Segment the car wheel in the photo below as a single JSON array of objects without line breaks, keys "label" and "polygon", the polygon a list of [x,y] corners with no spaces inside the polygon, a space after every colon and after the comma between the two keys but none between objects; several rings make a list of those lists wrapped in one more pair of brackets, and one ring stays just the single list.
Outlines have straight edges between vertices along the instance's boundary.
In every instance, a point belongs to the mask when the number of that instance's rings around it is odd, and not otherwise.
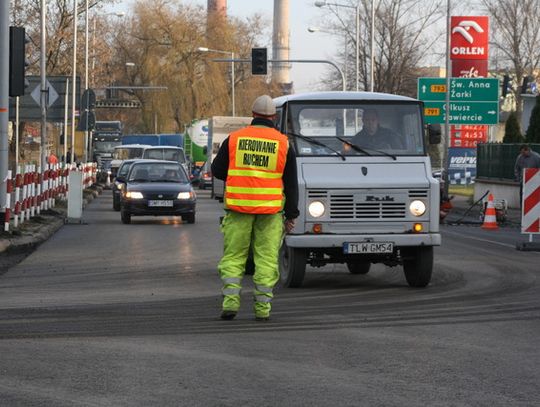
[{"label": "car wheel", "polygon": [[121,220],[123,224],[130,224],[131,222],[131,214],[125,210],[123,208],[121,211]]},{"label": "car wheel", "polygon": [[185,221],[190,224],[194,224],[195,222],[195,213],[192,213],[182,216],[182,220]]},{"label": "car wheel", "polygon": [[347,262],[347,267],[350,273],[353,274],[366,274],[370,271],[371,263],[369,262]]},{"label": "car wheel", "polygon": [[402,249],[403,268],[406,279],[410,287],[421,288],[426,287],[429,283],[431,279],[433,267],[433,246],[422,246],[420,247]]},{"label": "car wheel", "polygon": [[299,287],[302,285],[306,269],[306,263],[307,255],[306,250],[289,247],[283,242],[280,252],[279,260],[280,276],[282,284],[286,287],[295,288]]},{"label": "car wheel", "polygon": [[113,195],[113,210],[116,211],[120,211],[121,208],[120,199]]}]

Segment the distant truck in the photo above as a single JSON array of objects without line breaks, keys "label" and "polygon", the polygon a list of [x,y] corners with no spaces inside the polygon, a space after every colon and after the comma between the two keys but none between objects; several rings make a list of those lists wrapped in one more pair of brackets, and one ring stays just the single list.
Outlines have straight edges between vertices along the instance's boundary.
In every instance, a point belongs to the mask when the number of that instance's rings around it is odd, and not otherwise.
[{"label": "distant truck", "polygon": [[169,146],[180,147],[184,148],[184,135],[177,133],[173,134],[129,134],[122,137],[122,145],[135,144],[143,144],[153,146]]},{"label": "distant truck", "polygon": [[122,125],[121,121],[96,121],[92,137],[92,160],[97,163],[98,173],[98,178],[106,177],[107,173],[110,169],[114,148],[122,144]]},{"label": "distant truck", "polygon": [[[210,167],[211,163],[217,154],[222,143],[229,135],[232,132],[250,124],[252,120],[252,117],[213,116],[209,121],[208,132],[208,160],[206,164],[204,172],[206,173],[210,173]],[[212,196],[219,201],[223,201],[224,193],[224,182],[212,176]]]}]

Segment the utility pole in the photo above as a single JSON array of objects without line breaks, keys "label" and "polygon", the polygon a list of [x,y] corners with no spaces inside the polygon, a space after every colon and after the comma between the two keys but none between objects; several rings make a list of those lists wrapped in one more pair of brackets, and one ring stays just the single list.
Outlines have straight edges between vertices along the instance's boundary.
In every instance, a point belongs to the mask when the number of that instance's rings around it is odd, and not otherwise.
[{"label": "utility pole", "polygon": [[4,222],[6,203],[6,180],[8,173],[8,161],[9,157],[8,148],[9,100],[9,27],[10,1],[0,1],[0,212],[0,219]]},{"label": "utility pole", "polygon": [[47,113],[48,97],[48,92],[46,76],[46,0],[41,0],[41,30],[40,37],[41,41],[40,60],[41,94],[40,92],[41,115],[41,136],[40,166],[41,174],[43,174],[46,168],[47,162],[47,153],[46,149],[47,141],[47,121],[46,117]]}]

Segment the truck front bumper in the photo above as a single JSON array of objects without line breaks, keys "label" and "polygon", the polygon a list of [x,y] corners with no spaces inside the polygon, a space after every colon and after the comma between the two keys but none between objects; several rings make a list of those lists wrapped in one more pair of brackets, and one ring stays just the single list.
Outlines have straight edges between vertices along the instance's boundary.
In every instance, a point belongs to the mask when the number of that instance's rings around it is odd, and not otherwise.
[{"label": "truck front bumper", "polygon": [[298,248],[330,248],[343,247],[343,243],[356,242],[393,242],[395,247],[418,246],[441,246],[441,235],[438,233],[432,233],[430,234],[400,234],[402,235],[390,234],[362,235],[358,234],[336,235],[318,235],[314,234],[304,235],[286,235],[285,240],[287,246]]}]

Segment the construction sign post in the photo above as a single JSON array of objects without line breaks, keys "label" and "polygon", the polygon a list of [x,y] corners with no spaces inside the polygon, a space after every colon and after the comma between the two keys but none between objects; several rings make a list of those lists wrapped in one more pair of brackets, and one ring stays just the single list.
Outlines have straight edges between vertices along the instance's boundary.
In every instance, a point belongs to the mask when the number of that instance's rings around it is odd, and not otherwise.
[{"label": "construction sign post", "polygon": [[533,234],[540,234],[540,168],[525,168],[523,176],[522,216],[521,227],[522,233],[529,234],[529,242],[522,243],[517,246],[517,250],[540,251],[540,242],[533,242]]}]

